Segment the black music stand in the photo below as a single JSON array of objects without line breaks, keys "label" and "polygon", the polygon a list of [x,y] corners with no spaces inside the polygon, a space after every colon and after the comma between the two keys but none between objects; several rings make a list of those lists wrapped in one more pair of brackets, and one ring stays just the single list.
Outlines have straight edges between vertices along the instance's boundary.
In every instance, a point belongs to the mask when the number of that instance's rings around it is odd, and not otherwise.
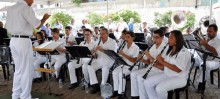
[{"label": "black music stand", "polygon": [[10,43],[10,38],[3,38],[3,44],[6,44],[8,47]]},{"label": "black music stand", "polygon": [[143,51],[145,51],[149,46],[145,43],[139,42],[135,42],[136,45]]},{"label": "black music stand", "polygon": [[146,42],[145,35],[145,33],[134,33],[135,35],[135,37],[133,41],[136,42]]},{"label": "black music stand", "polygon": [[[117,53],[112,50],[104,50],[104,53],[110,57],[111,59],[115,60],[116,64],[121,65],[122,65],[121,69],[122,67],[122,76],[123,74],[122,79],[122,89],[123,91],[123,79],[125,79],[125,74],[123,72],[123,68],[126,64],[126,66],[131,66],[127,64],[122,58],[123,57],[120,57]],[[124,92],[122,91],[122,98],[124,96]]]},{"label": "black music stand", "polygon": [[75,39],[78,45],[83,41],[84,41],[84,37],[75,37]]},{"label": "black music stand", "polygon": [[195,48],[197,49],[194,49],[202,53],[203,53],[203,63],[202,68],[203,66],[203,72],[202,85],[202,90],[201,94],[202,94],[201,98],[203,99],[204,97],[205,86],[206,84],[205,78],[206,64],[206,60],[208,56],[211,56],[215,58],[220,59],[220,57],[214,56],[211,52],[207,51],[206,51],[199,49]]},{"label": "black music stand", "polygon": [[190,35],[183,35],[184,40],[185,40],[186,46],[189,50],[190,49],[200,48],[200,45],[198,43],[199,41],[195,39],[193,35],[189,34]]},{"label": "black music stand", "polygon": [[67,50],[71,55],[72,57],[79,58],[91,58],[92,56],[92,55],[90,51],[87,46],[65,46]]}]

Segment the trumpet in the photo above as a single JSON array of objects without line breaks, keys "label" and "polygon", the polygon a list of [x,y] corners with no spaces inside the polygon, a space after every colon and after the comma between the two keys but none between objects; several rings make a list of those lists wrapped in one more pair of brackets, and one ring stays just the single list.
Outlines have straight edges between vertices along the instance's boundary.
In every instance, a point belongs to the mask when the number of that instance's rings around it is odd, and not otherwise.
[{"label": "trumpet", "polygon": [[[88,65],[92,65],[91,64],[94,58],[97,58],[97,54],[95,50],[93,53],[94,54],[88,64]],[[101,39],[100,39],[97,46],[95,48],[101,43]]]},{"label": "trumpet", "polygon": [[[149,67],[149,68],[145,74],[144,74],[143,78],[146,79],[146,78],[154,65],[155,65],[157,61],[156,62],[156,58],[151,65],[151,67]],[[162,54],[168,45],[168,42],[163,48],[160,53],[161,54]]]}]

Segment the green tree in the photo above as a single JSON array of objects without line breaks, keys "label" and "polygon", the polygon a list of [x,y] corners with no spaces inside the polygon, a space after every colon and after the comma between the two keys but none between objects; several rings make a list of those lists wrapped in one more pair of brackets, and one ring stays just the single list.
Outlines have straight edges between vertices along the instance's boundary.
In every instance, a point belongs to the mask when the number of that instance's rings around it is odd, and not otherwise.
[{"label": "green tree", "polygon": [[116,11],[118,12],[112,13],[110,14],[110,18],[114,21],[119,21],[120,17],[123,18],[124,21],[128,23],[131,17],[132,18],[134,19],[134,22],[140,23],[141,22],[140,15],[139,16],[138,12],[127,9],[123,9],[125,10]]},{"label": "green tree", "polygon": [[72,3],[76,4],[76,6],[80,6],[81,2],[81,0],[72,0]]},{"label": "green tree", "polygon": [[185,26],[179,29],[181,31],[182,31],[187,28],[189,27],[193,27],[195,22],[195,14],[189,11],[186,13],[186,15],[187,21],[185,25],[183,25]]},{"label": "green tree", "polygon": [[172,23],[171,24],[171,19],[172,11],[169,11],[163,14],[157,13],[157,11],[154,15],[155,17],[154,22],[157,26],[161,27],[162,26],[169,25],[169,27]]},{"label": "green tree", "polygon": [[101,15],[94,13],[90,13],[87,17],[89,21],[89,23],[93,26],[95,26],[103,23],[103,17]]},{"label": "green tree", "polygon": [[53,26],[54,26],[56,22],[56,20],[59,20],[65,28],[70,22],[72,18],[72,16],[66,13],[62,12],[55,12],[57,13],[53,13],[49,21],[52,27]]}]

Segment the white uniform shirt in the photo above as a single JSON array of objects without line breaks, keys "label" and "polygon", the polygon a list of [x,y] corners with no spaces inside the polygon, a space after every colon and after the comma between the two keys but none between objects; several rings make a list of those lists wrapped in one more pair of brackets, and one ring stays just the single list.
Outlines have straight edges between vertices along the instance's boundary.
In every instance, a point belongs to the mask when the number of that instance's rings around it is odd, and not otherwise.
[{"label": "white uniform shirt", "polygon": [[[109,37],[108,36],[108,40],[103,44],[102,40],[99,45],[104,49],[107,50],[112,50],[116,52],[117,50],[117,45],[116,41],[112,39]],[[102,64],[105,64],[109,62],[109,61],[113,61],[112,60],[109,56],[104,53],[100,51],[97,51],[98,58],[96,59],[100,61],[99,62]]]},{"label": "white uniform shirt", "polygon": [[164,69],[165,74],[169,76],[170,77],[176,76],[181,77],[187,79],[188,77],[189,67],[190,69],[191,63],[191,55],[189,51],[184,47],[180,50],[180,52],[172,56],[171,56],[168,54],[164,59],[165,61],[178,67],[181,71],[182,72],[178,72],[180,73],[174,71],[170,69],[165,66]]},{"label": "white uniform shirt", "polygon": [[[216,35],[216,37],[209,41],[208,44],[216,49],[217,53],[218,53],[218,57],[220,57],[220,40]],[[214,57],[208,56],[207,60],[213,60],[213,58]],[[220,59],[215,58],[214,61],[217,61],[217,63]]]},{"label": "white uniform shirt", "polygon": [[168,43],[168,38],[164,36],[163,41],[163,42]]},{"label": "white uniform shirt", "polygon": [[7,14],[8,12],[6,23],[6,27],[9,33],[11,33],[13,35],[24,35],[31,36],[33,32],[32,33],[33,29],[33,28],[37,28],[41,23],[41,21],[37,19],[33,10],[30,6],[28,6],[26,2],[23,0],[21,0],[16,3],[16,4],[9,8]]},{"label": "white uniform shirt", "polygon": [[[130,57],[134,58],[138,56],[139,52],[139,47],[133,42],[131,46],[130,47],[129,49],[127,46],[127,44],[125,45],[123,49],[122,49],[124,53]],[[123,59],[128,65],[132,65],[135,64],[127,59],[127,58],[123,57]]]},{"label": "white uniform shirt", "polygon": [[[75,37],[71,32],[70,35],[64,38],[68,38],[67,41],[70,41],[74,43],[75,41],[76,43]],[[68,43],[66,43],[67,46],[72,46]]]},{"label": "white uniform shirt", "polygon": [[[54,39],[53,41],[57,42],[61,42],[63,43],[59,46],[57,47],[60,48],[64,48],[65,50],[66,43],[64,39],[60,38],[56,41]],[[63,52],[61,52],[57,50],[60,54],[60,56],[64,56],[65,58],[65,53]]]}]

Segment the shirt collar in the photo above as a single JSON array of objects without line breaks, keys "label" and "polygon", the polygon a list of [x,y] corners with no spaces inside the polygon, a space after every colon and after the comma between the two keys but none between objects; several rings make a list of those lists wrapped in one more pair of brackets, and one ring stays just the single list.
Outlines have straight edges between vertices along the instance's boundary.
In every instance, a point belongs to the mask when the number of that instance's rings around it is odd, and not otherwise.
[{"label": "shirt collar", "polygon": [[18,0],[17,2],[24,4],[28,6],[27,2],[26,2],[23,0]]}]

